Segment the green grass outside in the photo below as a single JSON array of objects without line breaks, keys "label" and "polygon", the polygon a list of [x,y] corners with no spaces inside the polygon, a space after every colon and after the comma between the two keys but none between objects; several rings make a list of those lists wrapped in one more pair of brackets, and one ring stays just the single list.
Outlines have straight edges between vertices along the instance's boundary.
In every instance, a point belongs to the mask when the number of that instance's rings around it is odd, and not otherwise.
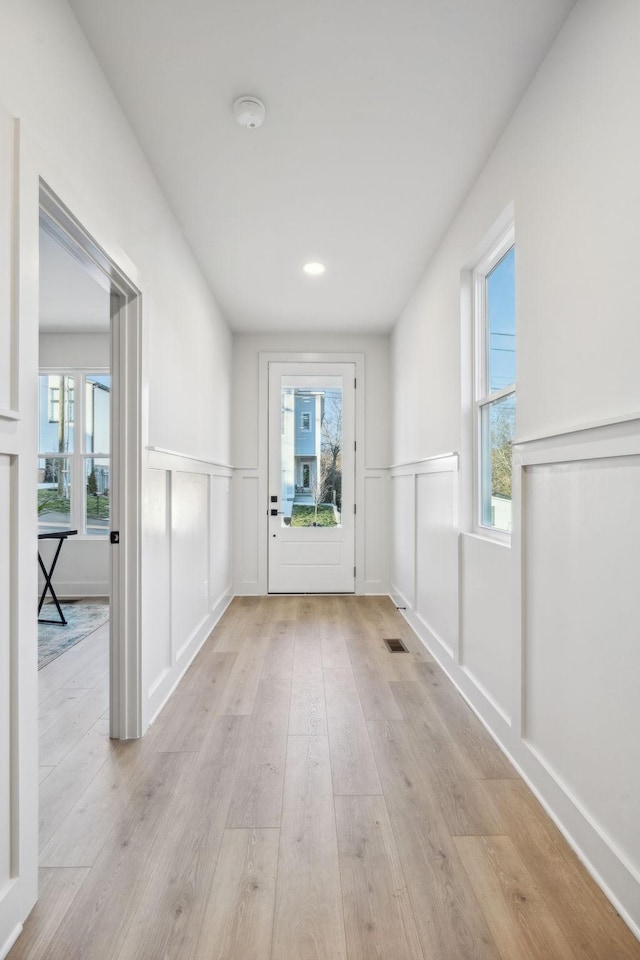
[{"label": "green grass outside", "polygon": [[[315,507],[311,505],[294,505],[292,510],[291,527],[307,527],[312,526],[315,521]],[[332,506],[328,504],[318,504],[317,525],[321,527],[332,527],[337,526],[334,510]]]},{"label": "green grass outside", "polygon": [[[38,490],[38,515],[49,513],[59,513],[63,515],[70,513],[70,501],[68,497],[60,496],[53,490]],[[105,495],[86,494],[87,515],[88,519],[109,519],[109,497]]]}]

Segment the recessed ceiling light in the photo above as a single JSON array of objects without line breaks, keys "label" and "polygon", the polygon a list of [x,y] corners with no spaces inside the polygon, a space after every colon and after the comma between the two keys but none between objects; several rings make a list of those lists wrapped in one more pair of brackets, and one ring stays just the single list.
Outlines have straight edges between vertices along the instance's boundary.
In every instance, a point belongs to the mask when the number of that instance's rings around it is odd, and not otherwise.
[{"label": "recessed ceiling light", "polygon": [[303,269],[306,274],[310,276],[319,276],[326,272],[326,268],[324,264],[317,262],[309,262],[304,265]]}]

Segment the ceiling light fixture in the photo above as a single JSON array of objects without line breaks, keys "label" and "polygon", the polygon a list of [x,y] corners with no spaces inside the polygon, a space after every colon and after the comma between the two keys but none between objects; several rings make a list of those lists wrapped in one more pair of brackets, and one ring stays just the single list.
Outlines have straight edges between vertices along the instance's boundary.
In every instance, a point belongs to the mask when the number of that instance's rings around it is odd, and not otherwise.
[{"label": "ceiling light fixture", "polygon": [[303,270],[307,275],[312,276],[318,276],[324,274],[326,270],[326,268],[324,264],[317,262],[310,262],[303,265]]},{"label": "ceiling light fixture", "polygon": [[258,98],[251,96],[242,96],[234,103],[233,110],[236,119],[239,125],[248,129],[254,129],[261,126],[264,120],[266,111],[264,105]]}]

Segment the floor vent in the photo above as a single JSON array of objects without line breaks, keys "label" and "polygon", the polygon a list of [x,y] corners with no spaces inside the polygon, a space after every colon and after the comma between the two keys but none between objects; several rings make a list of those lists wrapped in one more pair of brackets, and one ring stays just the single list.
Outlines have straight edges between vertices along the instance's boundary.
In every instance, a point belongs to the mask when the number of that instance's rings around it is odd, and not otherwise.
[{"label": "floor vent", "polygon": [[392,652],[408,652],[408,650],[401,639],[395,638],[389,639],[385,638],[384,641],[391,653]]}]

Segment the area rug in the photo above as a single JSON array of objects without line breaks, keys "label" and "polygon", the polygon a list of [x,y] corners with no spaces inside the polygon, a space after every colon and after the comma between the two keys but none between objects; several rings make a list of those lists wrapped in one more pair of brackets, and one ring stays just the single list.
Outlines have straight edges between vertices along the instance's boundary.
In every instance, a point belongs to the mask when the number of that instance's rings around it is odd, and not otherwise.
[{"label": "area rug", "polygon": [[[60,604],[68,624],[38,624],[38,647],[39,651],[38,670],[43,667],[107,622],[109,618],[109,603],[91,604],[69,602]],[[50,603],[42,607],[41,617],[54,619],[58,614],[54,605]]]}]

